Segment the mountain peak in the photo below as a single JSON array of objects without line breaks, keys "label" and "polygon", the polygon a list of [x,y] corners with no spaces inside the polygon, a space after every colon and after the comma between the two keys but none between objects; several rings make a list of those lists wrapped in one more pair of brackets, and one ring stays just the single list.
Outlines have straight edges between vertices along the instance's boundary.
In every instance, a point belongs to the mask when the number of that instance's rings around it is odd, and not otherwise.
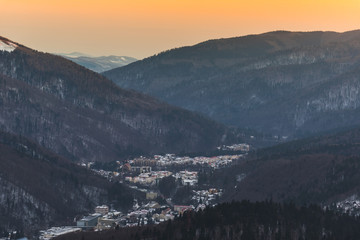
[{"label": "mountain peak", "polygon": [[4,51],[11,52],[15,50],[18,46],[18,45],[9,40],[5,38],[0,37],[0,51]]},{"label": "mountain peak", "polygon": [[55,53],[55,55],[58,55],[70,58],[88,57],[94,57],[92,56],[91,55],[79,52],[72,52],[70,53]]},{"label": "mountain peak", "polygon": [[131,57],[125,56],[117,56],[113,55],[107,56],[101,56],[95,57],[84,54],[77,52],[72,52],[74,53],[64,54],[57,54],[68,59],[78,64],[98,73],[101,72],[107,71],[115,68],[124,66],[136,61],[138,60],[136,59]]}]

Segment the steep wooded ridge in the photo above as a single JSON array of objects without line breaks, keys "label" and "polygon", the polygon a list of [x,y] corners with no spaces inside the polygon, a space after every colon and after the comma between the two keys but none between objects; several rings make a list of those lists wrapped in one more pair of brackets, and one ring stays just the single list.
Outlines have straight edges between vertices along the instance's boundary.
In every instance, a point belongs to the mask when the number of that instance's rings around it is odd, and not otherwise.
[{"label": "steep wooded ridge", "polygon": [[55,238],[55,240],[102,240],[111,239],[134,240],[246,240],[297,240],[302,239],[323,240],[358,239],[360,236],[360,231],[358,227],[360,222],[359,218],[344,216],[328,211],[324,211],[318,206],[297,207],[292,204],[277,204],[270,202],[264,202],[252,203],[244,201],[221,204],[213,208],[208,208],[202,211],[196,213],[192,212],[187,212],[181,217],[169,222],[154,226],[150,226],[127,228],[98,232],[90,232],[76,233],[65,235]]},{"label": "steep wooded ridge", "polygon": [[94,207],[100,204],[106,204],[113,203],[117,205],[119,209],[125,209],[131,207],[133,198],[132,193],[129,189],[119,184],[114,184],[110,183],[105,179],[92,173],[86,169],[81,168],[70,161],[63,158],[41,147],[35,143],[24,138],[0,131],[0,232],[3,230],[21,230],[28,234],[32,233],[36,230],[43,229],[55,224],[73,224],[72,221],[77,214],[83,214],[93,210]]},{"label": "steep wooded ridge", "polygon": [[312,203],[329,205],[330,204],[348,199],[360,199],[360,128],[356,128],[339,133],[300,140],[283,144],[273,147],[256,151],[237,166],[220,173],[214,178],[218,180],[220,185],[224,181],[228,182],[226,196],[223,201],[246,199],[254,201],[269,199],[276,201],[293,201],[299,203]]},{"label": "steep wooded ridge", "polygon": [[152,57],[103,73],[107,77],[122,87],[143,92],[175,105],[191,110],[197,111],[225,124],[250,128],[274,134],[302,136],[345,126],[357,125],[360,114],[360,30],[342,33],[330,32],[294,32],[280,31],[234,38],[207,41],[190,47],[185,47],[167,51]]},{"label": "steep wooded ridge", "polygon": [[225,141],[231,139],[231,135],[225,127],[197,114],[168,105],[145,95],[131,91],[121,89],[109,80],[102,76],[61,57],[50,54],[35,51],[0,37],[2,41],[11,43],[17,46],[12,52],[0,50],[0,128],[6,131],[29,137],[49,149],[70,159],[82,161],[113,161],[132,154],[141,154],[161,152],[185,152],[206,151],[215,147]]}]

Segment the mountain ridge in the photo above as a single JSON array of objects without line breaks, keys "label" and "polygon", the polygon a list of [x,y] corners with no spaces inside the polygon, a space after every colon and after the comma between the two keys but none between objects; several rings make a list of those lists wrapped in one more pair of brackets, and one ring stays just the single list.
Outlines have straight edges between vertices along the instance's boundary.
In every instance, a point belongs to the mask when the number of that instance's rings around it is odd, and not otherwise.
[{"label": "mountain ridge", "polygon": [[[328,99],[322,100],[315,97],[325,98],[327,94],[331,94],[332,88],[338,88],[327,83],[341,84],[342,79],[360,67],[360,30],[355,30],[343,33],[329,32],[294,32],[282,31],[225,39],[211,40],[192,46],[169,50],[135,63],[102,73],[107,77],[122,87],[146,93],[172,104],[194,111],[200,112],[227,125],[249,128],[277,135],[290,136],[308,135],[316,132],[332,130],[323,123],[330,119],[326,114],[332,115],[350,114],[349,118],[355,119],[359,112],[357,107],[351,112],[346,113],[346,104],[341,105],[339,109],[322,109],[317,107],[319,101],[329,105],[337,103]],[[335,121],[335,128],[349,126],[344,117]],[[353,95],[342,95],[345,102],[354,98],[358,101],[359,97]],[[348,81],[350,91],[358,91],[358,86]],[[319,89],[305,99],[301,97],[314,90]],[[314,125],[316,119],[321,120]]]},{"label": "mountain ridge", "polygon": [[113,55],[107,56],[103,56],[95,57],[76,52],[72,52],[74,53],[66,54],[57,54],[64,57],[78,64],[98,73],[110,70],[119,67],[127,65],[133,62],[137,61],[137,59],[131,57],[125,56],[117,56]]},{"label": "mountain ridge", "polygon": [[197,114],[172,106],[155,99],[133,91],[123,90],[104,77],[61,57],[32,50],[19,44],[17,48],[11,53],[0,51],[0,78],[1,82],[0,109],[2,113],[0,124],[1,129],[26,136],[46,147],[68,158],[80,161],[112,161],[136,154],[152,154],[157,152],[206,151],[220,145],[223,140],[232,139],[234,135],[225,127]]}]

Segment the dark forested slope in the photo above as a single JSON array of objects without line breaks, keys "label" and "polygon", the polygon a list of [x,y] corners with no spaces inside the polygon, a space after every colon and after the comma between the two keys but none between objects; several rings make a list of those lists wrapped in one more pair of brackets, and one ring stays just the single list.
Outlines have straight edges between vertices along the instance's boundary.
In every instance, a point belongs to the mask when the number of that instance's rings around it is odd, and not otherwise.
[{"label": "dark forested slope", "polygon": [[0,229],[12,230],[13,229],[20,230],[30,233],[35,230],[43,229],[51,225],[58,224],[72,224],[72,219],[78,214],[83,214],[88,212],[92,212],[94,207],[100,204],[108,204],[112,202],[120,209],[126,209],[132,206],[133,192],[127,188],[119,184],[110,183],[105,179],[96,175],[86,169],[82,168],[67,160],[43,148],[21,136],[17,136],[0,131]]},{"label": "dark forested slope", "polygon": [[342,33],[330,32],[294,32],[278,31],[263,34],[225,39],[211,40],[192,46],[170,50],[149,58],[103,73],[109,78],[122,87],[139,91],[149,94],[172,104],[191,110],[197,111],[223,123],[284,136],[302,136],[346,126],[357,125],[360,114],[360,77],[360,30]]},{"label": "dark forested slope", "polygon": [[275,201],[292,201],[300,203],[307,203],[330,204],[352,197],[358,200],[360,195],[360,129],[356,128],[343,132],[305,139],[291,142],[253,152],[247,159],[242,161],[236,166],[227,170],[218,172],[219,175],[214,177],[214,182],[220,184],[227,183],[227,189],[224,200],[229,201],[236,199],[244,199],[257,200],[272,199]]},{"label": "dark forested slope", "polygon": [[142,94],[121,89],[104,77],[61,57],[32,50],[0,37],[0,41],[17,46],[13,51],[0,51],[0,128],[4,130],[29,137],[43,146],[71,159],[85,161],[112,161],[134,154],[143,154],[159,152],[185,152],[206,151],[232,139],[232,135],[227,128],[208,119],[188,111],[173,107]]}]

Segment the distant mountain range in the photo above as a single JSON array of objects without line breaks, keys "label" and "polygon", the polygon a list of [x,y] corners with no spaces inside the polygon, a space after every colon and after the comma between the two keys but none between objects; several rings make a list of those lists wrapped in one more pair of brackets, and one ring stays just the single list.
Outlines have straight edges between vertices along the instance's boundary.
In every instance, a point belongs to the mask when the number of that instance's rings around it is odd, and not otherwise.
[{"label": "distant mountain range", "polygon": [[171,152],[186,152],[207,151],[225,142],[234,140],[232,131],[220,124],[194,113],[174,107],[139,93],[122,89],[106,78],[74,63],[62,57],[36,51],[4,38],[0,38],[2,44],[8,46],[8,50],[0,51],[0,129],[19,135],[25,136],[45,147],[69,159],[86,162],[91,161],[111,161],[141,154],[149,154]]},{"label": "distant mountain range", "polygon": [[278,31],[264,34],[208,41],[192,46],[170,50],[126,66],[105,72],[104,75],[123,88],[132,89],[151,95],[172,104],[194,111],[200,112],[224,124],[249,128],[268,133],[285,136],[306,136],[323,131],[359,124],[360,113],[360,30],[342,33],[330,32],[296,32]]},{"label": "distant mountain range", "polygon": [[81,53],[77,52],[72,52],[74,53],[64,54],[58,54],[78,64],[98,73],[110,70],[115,68],[124,66],[136,61],[138,60],[136,59],[131,57],[123,56],[105,56],[95,57]]}]

